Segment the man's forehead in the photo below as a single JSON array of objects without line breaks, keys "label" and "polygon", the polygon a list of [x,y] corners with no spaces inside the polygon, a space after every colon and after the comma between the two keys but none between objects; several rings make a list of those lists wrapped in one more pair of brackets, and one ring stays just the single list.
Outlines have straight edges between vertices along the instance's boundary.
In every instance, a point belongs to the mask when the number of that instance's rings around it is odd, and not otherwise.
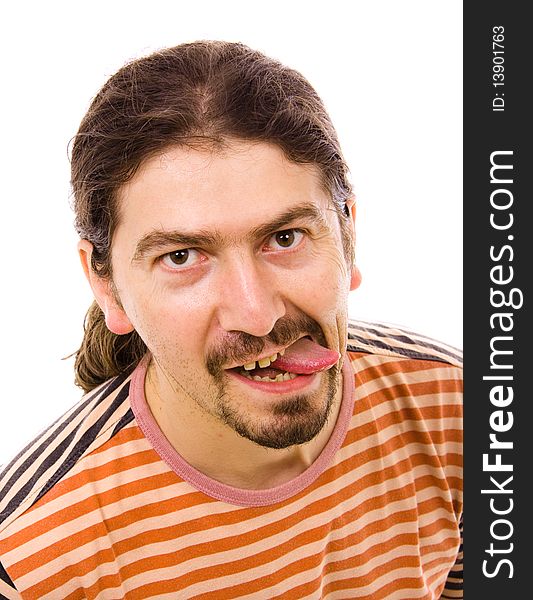
[{"label": "man's forehead", "polygon": [[130,182],[119,193],[119,225],[135,229],[138,235],[152,229],[209,230],[241,230],[243,234],[305,205],[310,216],[309,207],[315,206],[315,213],[325,213],[334,208],[323,186],[317,166],[297,164],[289,161],[278,147],[270,144],[237,142],[230,145],[222,151],[174,147],[147,161]]},{"label": "man's forehead", "polygon": [[307,180],[308,184],[322,186],[322,178],[320,169],[317,165],[309,163],[298,163],[289,159],[278,145],[271,143],[234,140],[221,146],[189,145],[170,146],[161,152],[150,157],[141,164],[134,177],[124,185],[119,195],[128,195],[131,189],[153,187],[155,181],[160,182],[162,178],[168,182],[193,183],[197,186],[209,183],[211,179],[230,182],[237,178],[257,177],[263,174],[267,176],[275,175],[277,179],[287,185],[301,186]]}]

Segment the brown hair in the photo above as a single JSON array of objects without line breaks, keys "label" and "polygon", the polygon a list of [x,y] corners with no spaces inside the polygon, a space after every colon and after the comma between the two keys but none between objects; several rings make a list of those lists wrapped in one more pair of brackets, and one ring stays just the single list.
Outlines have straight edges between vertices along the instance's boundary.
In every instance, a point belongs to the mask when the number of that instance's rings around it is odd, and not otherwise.
[{"label": "brown hair", "polygon": [[[344,204],[351,193],[346,164],[342,156],[336,133],[322,102],[313,88],[301,74],[239,43],[200,41],[166,49],[127,64],[107,81],[93,100],[74,139],[72,148],[71,167],[76,229],[81,237],[93,243],[92,268],[101,277],[112,278],[111,259],[112,236],[119,219],[117,192],[136,172],[144,161],[173,145],[209,144],[222,147],[227,138],[270,142],[278,145],[290,161],[316,165],[320,170],[324,186],[332,198],[340,219],[347,259],[351,261],[352,246]],[[102,311],[94,302],[85,319],[83,342],[75,357],[76,384],[88,391],[111,377],[132,370],[146,351],[146,347],[136,332],[118,336],[107,329]]]}]

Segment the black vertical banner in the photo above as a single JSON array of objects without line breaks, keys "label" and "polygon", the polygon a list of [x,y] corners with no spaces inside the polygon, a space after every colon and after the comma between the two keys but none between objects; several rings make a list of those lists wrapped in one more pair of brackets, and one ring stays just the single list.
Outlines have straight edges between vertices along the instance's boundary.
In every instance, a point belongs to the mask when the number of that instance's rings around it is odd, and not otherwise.
[{"label": "black vertical banner", "polygon": [[533,142],[531,83],[533,58],[531,25],[526,13],[527,3],[512,1],[466,2],[464,8],[464,96],[465,322],[465,599],[510,599],[530,597],[533,566],[531,546],[533,542],[533,502],[529,499],[533,485],[533,423],[531,419],[533,364],[531,313],[531,280],[533,273],[533,220],[531,216],[533,167],[531,147]]}]

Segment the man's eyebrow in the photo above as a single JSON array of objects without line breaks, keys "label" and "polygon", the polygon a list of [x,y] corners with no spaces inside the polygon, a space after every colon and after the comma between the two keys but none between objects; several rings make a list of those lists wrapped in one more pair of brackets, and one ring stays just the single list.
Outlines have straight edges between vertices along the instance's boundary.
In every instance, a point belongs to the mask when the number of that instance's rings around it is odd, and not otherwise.
[{"label": "man's eyebrow", "polygon": [[[151,252],[174,246],[183,248],[200,247],[211,247],[224,245],[223,236],[217,231],[200,231],[188,233],[177,230],[154,230],[143,236],[138,242],[131,263],[142,261]],[[244,238],[251,240],[255,240],[269,235],[289,226],[296,221],[305,221],[314,223],[322,231],[329,229],[326,219],[317,206],[311,203],[305,203],[291,208],[277,216],[270,221],[252,229]]]},{"label": "man's eyebrow", "polygon": [[289,209],[272,220],[251,230],[247,237],[254,239],[261,238],[287,227],[296,221],[305,221],[313,223],[322,231],[329,229],[329,226],[321,210],[314,203],[305,203]]},{"label": "man's eyebrow", "polygon": [[204,247],[220,245],[222,241],[220,234],[201,231],[193,233],[187,233],[176,230],[154,230],[143,236],[138,242],[131,263],[142,261],[149,253],[170,247],[180,247],[184,248],[199,247]]}]

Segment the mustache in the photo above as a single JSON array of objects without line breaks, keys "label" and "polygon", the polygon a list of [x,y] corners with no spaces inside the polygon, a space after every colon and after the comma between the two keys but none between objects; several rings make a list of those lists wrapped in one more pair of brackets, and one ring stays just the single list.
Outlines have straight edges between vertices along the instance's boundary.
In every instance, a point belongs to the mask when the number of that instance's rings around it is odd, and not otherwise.
[{"label": "mustache", "polygon": [[270,333],[263,337],[258,337],[239,331],[227,332],[222,339],[218,340],[206,356],[206,364],[208,372],[215,378],[221,378],[225,365],[234,362],[241,364],[249,362],[251,358],[260,355],[268,344],[278,346],[287,346],[293,343],[298,339],[308,334],[321,345],[326,345],[325,336],[319,324],[307,315],[302,315],[297,317],[285,316],[278,319]]}]

